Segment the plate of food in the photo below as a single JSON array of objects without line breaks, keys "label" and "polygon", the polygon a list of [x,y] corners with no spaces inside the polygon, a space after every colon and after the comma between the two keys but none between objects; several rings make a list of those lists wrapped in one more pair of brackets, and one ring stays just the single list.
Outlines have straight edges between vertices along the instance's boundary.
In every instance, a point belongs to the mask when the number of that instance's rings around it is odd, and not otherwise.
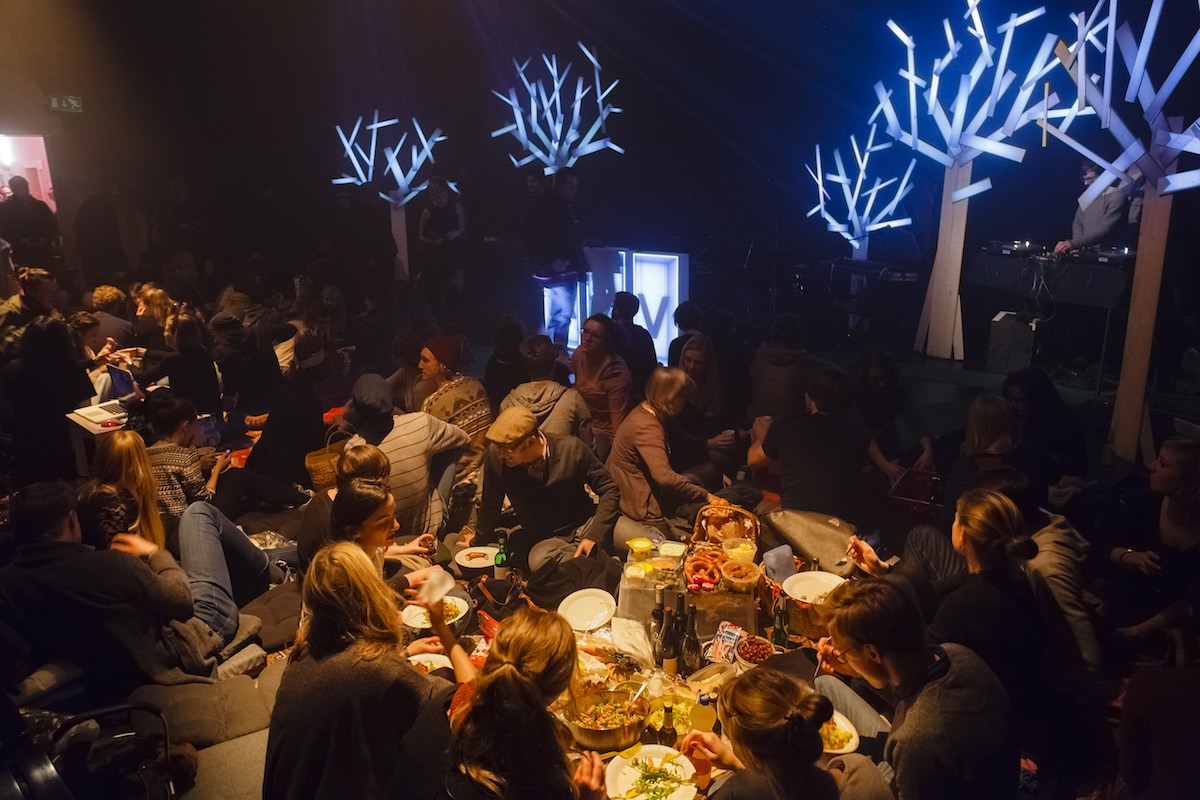
[{"label": "plate of food", "polygon": [[617,605],[612,595],[601,589],[590,588],[577,591],[567,596],[559,605],[558,613],[567,620],[574,631],[589,631],[600,627],[609,621],[615,614]]},{"label": "plate of food", "polygon": [[807,571],[795,574],[786,579],[782,585],[783,591],[791,597],[803,604],[816,605],[822,604],[829,593],[845,580],[835,574],[818,571]]},{"label": "plate of food", "polygon": [[628,755],[619,754],[612,759],[606,770],[606,785],[610,797],[628,800],[692,800],[698,791],[692,781],[696,768],[678,750],[662,745],[644,745]]},{"label": "plate of food", "polygon": [[446,668],[453,669],[452,661],[445,654],[433,653],[424,654],[410,655],[409,658],[410,663],[420,672],[427,674],[437,669]]},{"label": "plate of food", "polygon": [[839,755],[855,752],[859,745],[859,736],[853,724],[842,714],[835,710],[831,719],[822,725],[820,732],[823,744],[824,754]]},{"label": "plate of food", "polygon": [[[402,611],[402,620],[408,627],[416,629],[427,629],[432,628],[429,613],[426,609],[416,605],[408,605]],[[446,622],[452,625],[460,619],[467,613],[469,606],[467,601],[458,597],[447,595],[443,599]]]},{"label": "plate of food", "polygon": [[474,569],[486,567],[491,568],[494,564],[499,548],[491,546],[472,546],[461,549],[455,556],[455,561],[461,566]]}]

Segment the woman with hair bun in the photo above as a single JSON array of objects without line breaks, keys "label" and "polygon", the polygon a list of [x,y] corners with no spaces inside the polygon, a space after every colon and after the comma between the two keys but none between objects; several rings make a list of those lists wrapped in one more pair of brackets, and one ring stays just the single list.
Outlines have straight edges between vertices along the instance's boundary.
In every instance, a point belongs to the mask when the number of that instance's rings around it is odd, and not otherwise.
[{"label": "woman with hair bun", "polygon": [[450,727],[454,734],[446,790],[457,800],[472,800],[497,797],[577,800],[600,800],[605,797],[604,764],[595,752],[586,752],[573,770],[565,752],[571,741],[570,732],[548,711],[548,706],[570,688],[577,661],[575,636],[567,621],[556,613],[525,609],[504,620],[492,642],[488,657],[475,680],[460,687],[449,709]]},{"label": "woman with hair bun", "polygon": [[[1028,535],[1017,505],[1001,492],[973,487],[962,493],[957,503],[950,541],[930,526],[919,526],[911,531],[904,552],[894,572],[908,580],[929,620],[925,636],[930,645],[951,642],[966,646],[980,656],[1000,679],[1019,713],[1037,707],[1042,677],[1040,666],[1045,637],[1042,613],[1021,566],[1037,554],[1037,545]],[[851,556],[857,566],[872,575],[884,575],[894,571],[881,561],[869,544],[851,536]]]},{"label": "woman with hair bun", "polygon": [[857,754],[831,762],[830,773],[815,765],[824,750],[819,728],[833,717],[832,701],[815,692],[809,684],[785,672],[768,669],[752,669],[725,685],[721,691],[719,709],[722,727],[730,744],[711,732],[691,732],[684,737],[679,749],[693,758],[703,758],[722,768],[737,771],[709,796],[715,800],[832,800],[839,797],[849,800],[873,800],[892,796],[881,774],[867,758]]}]

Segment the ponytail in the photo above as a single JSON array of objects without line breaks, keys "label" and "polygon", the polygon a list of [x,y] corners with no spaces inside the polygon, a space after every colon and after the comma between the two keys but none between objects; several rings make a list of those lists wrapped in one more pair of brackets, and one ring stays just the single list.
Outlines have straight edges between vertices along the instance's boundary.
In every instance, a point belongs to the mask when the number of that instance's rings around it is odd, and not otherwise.
[{"label": "ponytail", "polygon": [[512,661],[499,661],[489,674],[478,678],[475,694],[455,733],[450,759],[473,781],[494,795],[524,796],[515,786],[532,780],[542,792],[552,787],[572,791],[572,778],[560,725],[546,708],[545,700],[534,681]]}]

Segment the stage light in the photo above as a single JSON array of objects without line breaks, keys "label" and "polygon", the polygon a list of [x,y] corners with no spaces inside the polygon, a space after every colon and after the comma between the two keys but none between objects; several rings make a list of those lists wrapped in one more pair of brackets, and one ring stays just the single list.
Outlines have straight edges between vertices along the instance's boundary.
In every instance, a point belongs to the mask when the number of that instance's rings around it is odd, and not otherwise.
[{"label": "stage light", "polygon": [[[506,94],[494,91],[494,95],[509,107],[513,115],[513,123],[492,131],[492,139],[511,133],[526,154],[520,158],[509,154],[513,165],[519,168],[536,161],[544,163],[544,174],[549,175],[574,165],[581,157],[606,149],[621,153],[626,152],[607,137],[605,128],[608,116],[623,111],[607,102],[607,98],[620,81],[615,81],[604,89],[600,76],[601,67],[597,55],[582,44],[577,44],[593,68],[593,84],[587,86],[582,75],[576,79],[573,99],[568,100],[563,91],[572,66],[569,62],[560,70],[557,56],[542,55],[541,59],[547,70],[548,85],[541,79],[532,82],[527,73],[531,58],[522,63],[513,62],[525,96],[519,98],[517,87],[510,88]],[[595,99],[595,111],[585,113],[584,102],[590,93]],[[596,115],[584,133],[585,120],[591,112]],[[565,104],[570,114],[563,113]]]},{"label": "stage light", "polygon": [[0,164],[6,168],[11,166],[14,158],[12,140],[6,135],[0,134]]}]

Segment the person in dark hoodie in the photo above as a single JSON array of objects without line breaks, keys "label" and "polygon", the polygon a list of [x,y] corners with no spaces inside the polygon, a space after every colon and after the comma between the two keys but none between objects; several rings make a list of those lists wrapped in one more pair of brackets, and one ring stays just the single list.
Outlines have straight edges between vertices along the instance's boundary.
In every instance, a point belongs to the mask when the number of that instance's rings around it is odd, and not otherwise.
[{"label": "person in dark hoodie", "polygon": [[276,356],[271,348],[263,345],[251,331],[244,327],[241,320],[226,312],[217,312],[210,321],[208,327],[214,343],[212,356],[220,371],[226,403],[232,405],[244,414],[259,414],[269,410],[280,388],[282,378]]},{"label": "person in dark hoodie", "polygon": [[505,396],[499,405],[500,411],[519,405],[529,410],[534,416],[541,432],[557,436],[574,436],[590,443],[590,412],[586,403],[576,390],[562,385],[554,380],[557,352],[553,341],[547,335],[537,335],[527,340],[521,351],[522,362],[530,377],[530,381],[519,385]]},{"label": "person in dark hoodie", "polygon": [[751,389],[752,393],[749,417],[753,419],[763,416],[784,419],[796,416],[800,409],[795,399],[803,396],[805,385],[812,375],[829,364],[803,348],[801,320],[794,314],[780,314],[773,322],[769,339],[758,348],[750,364]]}]

